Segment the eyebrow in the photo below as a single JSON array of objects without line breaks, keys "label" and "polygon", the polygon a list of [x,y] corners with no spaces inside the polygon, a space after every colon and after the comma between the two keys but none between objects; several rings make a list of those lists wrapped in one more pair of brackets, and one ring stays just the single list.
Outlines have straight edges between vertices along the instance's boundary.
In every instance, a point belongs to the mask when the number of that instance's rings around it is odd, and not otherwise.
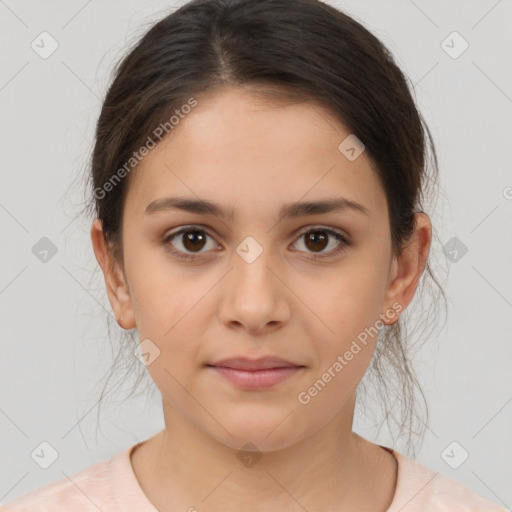
[{"label": "eyebrow", "polygon": [[[310,215],[321,214],[337,211],[353,211],[361,213],[368,216],[370,212],[366,207],[359,203],[345,198],[338,197],[321,200],[308,202],[298,202],[286,204],[280,209],[279,219],[287,219]],[[198,199],[182,197],[168,197],[155,200],[148,204],[145,210],[146,215],[152,214],[158,212],[176,209],[204,215],[210,214],[223,218],[233,219],[234,213],[233,208],[225,208],[213,202],[203,199]]]}]

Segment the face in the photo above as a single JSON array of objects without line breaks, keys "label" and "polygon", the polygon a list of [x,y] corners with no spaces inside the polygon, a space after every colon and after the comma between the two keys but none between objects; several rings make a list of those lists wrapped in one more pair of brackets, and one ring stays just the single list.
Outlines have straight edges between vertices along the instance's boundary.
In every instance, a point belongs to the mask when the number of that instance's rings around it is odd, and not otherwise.
[{"label": "face", "polygon": [[[365,152],[351,160],[337,147],[351,133],[320,107],[309,103],[263,104],[247,91],[228,89],[202,100],[134,170],[124,206],[123,231],[124,273],[106,277],[109,281],[109,298],[118,318],[122,315],[125,328],[136,327],[141,341],[150,354],[147,368],[162,395],[165,406],[208,435],[237,449],[249,441],[263,451],[282,448],[315,433],[330,422],[341,421],[369,364],[383,323],[393,323],[412,297],[421,269],[407,262],[418,261],[418,253],[402,263],[392,255],[386,196]],[[243,357],[254,359],[267,356],[279,357],[301,368],[277,373],[288,378],[260,388],[233,382],[210,365],[227,358]],[[201,200],[216,204],[223,212],[173,207],[163,202],[166,198]],[[287,217],[280,214],[293,203],[320,203],[330,200],[338,200],[345,207],[288,210]]]}]

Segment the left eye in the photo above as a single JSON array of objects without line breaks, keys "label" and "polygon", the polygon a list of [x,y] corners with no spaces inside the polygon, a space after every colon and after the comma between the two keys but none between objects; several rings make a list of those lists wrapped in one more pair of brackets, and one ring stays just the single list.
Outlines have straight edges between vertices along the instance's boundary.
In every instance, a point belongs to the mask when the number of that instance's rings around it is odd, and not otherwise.
[{"label": "left eye", "polygon": [[[337,255],[349,245],[347,238],[338,231],[330,228],[314,228],[302,233],[299,237],[299,241],[305,238],[305,242],[304,245],[315,253],[320,253],[320,256],[313,255],[313,259],[317,259]],[[334,248],[330,250],[324,250],[334,238],[335,239]]]},{"label": "left eye", "polygon": [[[339,231],[329,228],[313,228],[299,235],[297,242],[294,245],[305,238],[305,246],[312,254],[313,260],[336,255],[345,249],[346,246],[350,245],[346,237]],[[176,232],[170,234],[164,238],[163,243],[168,247],[169,245],[173,247],[170,251],[179,257],[186,259],[192,259],[201,253],[207,244],[207,238],[213,239],[203,228],[192,226],[182,228]],[[334,239],[334,248],[329,250],[325,250]],[[219,245],[212,243],[210,249],[215,249]],[[176,237],[177,241],[173,242]]]}]

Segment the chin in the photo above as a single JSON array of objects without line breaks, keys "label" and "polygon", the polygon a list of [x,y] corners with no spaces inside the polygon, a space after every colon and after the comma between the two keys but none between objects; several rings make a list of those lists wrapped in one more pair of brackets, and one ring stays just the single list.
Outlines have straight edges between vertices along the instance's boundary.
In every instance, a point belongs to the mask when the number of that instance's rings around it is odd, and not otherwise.
[{"label": "chin", "polygon": [[220,427],[215,429],[216,431],[215,435],[210,434],[220,442],[236,450],[252,450],[262,452],[269,452],[282,450],[291,446],[307,435],[297,430],[297,422],[289,421],[293,415],[290,415],[286,420],[287,412],[276,414],[269,414],[258,419],[256,412],[252,414],[253,421],[247,421],[251,416],[246,414],[230,421],[224,420],[223,425],[229,434]]}]

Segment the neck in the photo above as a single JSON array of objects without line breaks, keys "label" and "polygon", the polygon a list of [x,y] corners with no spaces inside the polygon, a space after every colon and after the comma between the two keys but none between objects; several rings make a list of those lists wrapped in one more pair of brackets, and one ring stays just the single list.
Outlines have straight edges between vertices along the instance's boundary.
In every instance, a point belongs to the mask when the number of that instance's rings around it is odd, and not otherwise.
[{"label": "neck", "polygon": [[169,404],[164,404],[165,429],[132,452],[132,465],[142,488],[152,503],[161,511],[202,509],[205,505],[212,512],[243,510],[249,512],[261,512],[271,510],[337,510],[341,512],[357,509],[386,510],[392,500],[396,482],[396,459],[390,454],[351,431],[354,401],[344,411],[319,430],[294,443],[275,450],[250,452],[249,448],[242,451],[212,437],[189,422]]}]

